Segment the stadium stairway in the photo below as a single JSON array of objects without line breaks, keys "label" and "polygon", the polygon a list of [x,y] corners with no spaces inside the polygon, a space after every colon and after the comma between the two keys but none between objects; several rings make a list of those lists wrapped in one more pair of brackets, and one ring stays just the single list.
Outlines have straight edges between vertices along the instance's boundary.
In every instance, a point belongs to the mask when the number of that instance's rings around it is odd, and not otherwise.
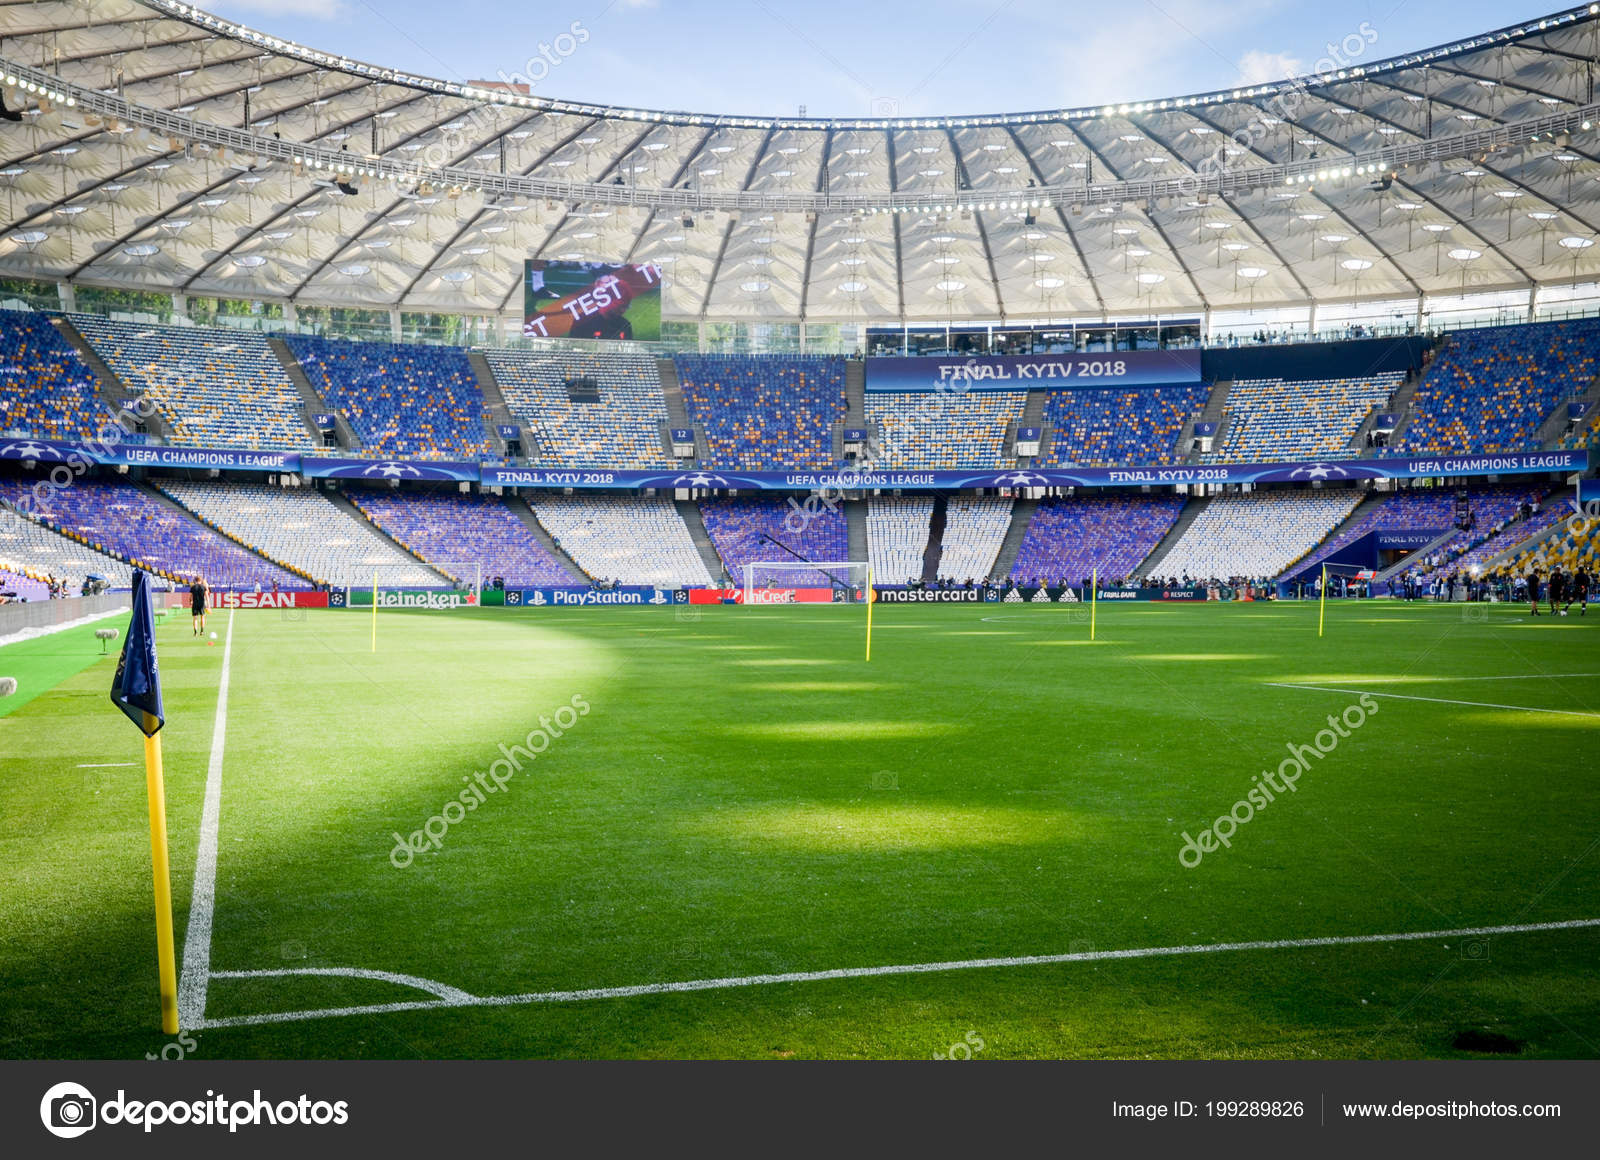
[{"label": "stadium stairway", "polygon": [[1210,497],[1199,497],[1190,499],[1167,534],[1135,570],[1136,575],[1147,576],[1158,571],[1159,564],[1179,542],[1189,528],[1210,503]]},{"label": "stadium stairway", "polygon": [[[52,317],[51,321],[63,338],[79,352],[95,376],[101,397],[107,403],[112,415],[121,413],[124,402],[135,394],[105,362],[77,329],[65,317]],[[154,410],[144,421],[147,432],[165,441],[171,437],[171,427],[159,410]]]},{"label": "stadium stairway", "polygon": [[[687,410],[675,361],[669,357],[655,360],[668,419],[669,427],[690,428],[695,432],[695,463],[704,462],[708,457],[709,449],[702,425],[692,420]],[[665,449],[670,453],[670,430],[663,433]]]},{"label": "stadium stairway", "polygon": [[870,559],[866,524],[867,500],[845,501],[843,505],[847,523],[847,543],[848,559],[852,561],[865,561]]},{"label": "stadium stairway", "polygon": [[183,504],[159,488],[147,482],[139,482],[132,485],[155,502],[173,511],[188,521],[200,524],[249,553],[311,583],[316,581],[301,568],[260,551]]},{"label": "stadium stairway", "polygon": [[588,585],[591,579],[555,541],[547,529],[541,524],[524,497],[518,496],[506,496],[507,508],[521,521],[535,539],[569,574],[575,584]]},{"label": "stadium stairway", "polygon": [[314,388],[290,350],[280,337],[268,336],[267,343],[297,391],[302,402],[302,415],[313,438],[313,446],[323,446],[322,432],[316,428],[313,415],[319,413],[335,413],[335,430],[342,447],[355,450],[361,446],[361,441],[344,416],[332,409]]},{"label": "stadium stairway", "polygon": [[346,498],[340,490],[330,488],[320,493],[349,517],[372,530],[379,536],[393,545],[397,552],[417,560],[435,574],[441,587],[452,586],[453,582],[448,576],[433,567],[418,554],[397,541],[383,528],[374,522],[369,517]]},{"label": "stadium stairway", "polygon": [[1018,497],[1013,504],[1010,524],[997,554],[995,563],[990,573],[990,579],[1000,581],[1008,577],[1025,538],[1029,524],[1038,506],[1038,500]]},{"label": "stadium stairway", "polygon": [[1411,408],[1412,401],[1423,375],[1419,374],[1413,376],[1393,393],[1386,409],[1397,416],[1396,428],[1389,434],[1389,447],[1397,446],[1412,415]]},{"label": "stadium stairway", "polygon": [[467,356],[482,395],[484,408],[484,436],[487,447],[501,449],[504,445],[498,430],[500,426],[522,426],[507,405],[500,387],[484,354],[479,349],[468,349]]},{"label": "stadium stairway", "polygon": [[942,541],[948,518],[948,501],[945,495],[941,494],[935,497],[933,510],[930,519],[928,542],[924,552],[921,578],[925,583],[932,584],[938,580],[938,570],[943,554],[943,546]]},{"label": "stadium stairway", "polygon": [[699,505],[692,501],[676,500],[674,506],[688,529],[690,537],[707,569],[708,574],[714,579],[719,579],[728,571],[720,558],[710,537]]},{"label": "stadium stairway", "polygon": [[[1192,442],[1194,422],[1213,422],[1218,424],[1212,443],[1213,448],[1220,448],[1226,432],[1228,415],[1224,408],[1233,384],[1230,380],[1214,383],[1206,404],[1197,418],[1187,422],[1180,436],[1179,449],[1184,449],[1184,442]],[[1199,464],[1203,453],[1197,450],[1184,451],[1184,463]]]},{"label": "stadium stairway", "polygon": [[[1047,391],[1035,389],[1028,391],[1021,418],[1014,424],[1009,425],[1005,450],[1009,452],[1014,448],[1016,429],[1026,427],[1040,428],[1039,457],[1047,455],[1051,449],[1052,432],[1046,420],[1045,410]],[[1032,457],[1016,457],[1017,466],[1031,466]]]},{"label": "stadium stairway", "polygon": [[845,365],[845,397],[846,405],[845,424],[851,426],[867,426],[864,404],[865,382],[865,362],[861,359],[847,359]]},{"label": "stadium stairway", "polygon": [[[1569,400],[1563,399],[1541,427],[1537,435],[1541,448],[1548,450],[1558,448],[1567,434],[1567,407]],[[1600,402],[1600,375],[1596,375],[1591,381],[1583,394],[1573,401],[1581,401],[1588,405],[1583,422],[1585,425],[1593,419],[1595,402]]]}]

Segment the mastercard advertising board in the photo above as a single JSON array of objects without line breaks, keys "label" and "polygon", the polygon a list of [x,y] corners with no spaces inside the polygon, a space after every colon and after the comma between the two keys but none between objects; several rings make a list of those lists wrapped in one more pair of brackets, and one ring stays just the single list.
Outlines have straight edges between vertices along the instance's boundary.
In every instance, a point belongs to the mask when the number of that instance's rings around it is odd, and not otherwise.
[{"label": "mastercard advertising board", "polygon": [[559,337],[658,341],[661,333],[661,270],[653,264],[604,263],[530,259],[525,262],[524,284],[525,304],[524,336],[532,337]]}]

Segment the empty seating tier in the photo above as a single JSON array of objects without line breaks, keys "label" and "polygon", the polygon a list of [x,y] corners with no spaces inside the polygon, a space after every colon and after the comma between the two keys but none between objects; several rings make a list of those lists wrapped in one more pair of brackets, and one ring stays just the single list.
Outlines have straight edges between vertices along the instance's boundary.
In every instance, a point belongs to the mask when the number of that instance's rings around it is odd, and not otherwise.
[{"label": "empty seating tier", "polygon": [[543,496],[530,499],[530,506],[562,550],[593,579],[631,585],[670,587],[710,584],[711,579],[685,524],[670,500],[651,497],[577,497]]},{"label": "empty seating tier", "polygon": [[1126,391],[1093,389],[1051,391],[1045,399],[1045,417],[1051,442],[1036,466],[1092,465],[1097,466],[1168,465],[1182,461],[1184,454],[1176,445],[1186,422],[1204,407],[1210,391],[1209,384],[1200,383]]},{"label": "empty seating tier", "polygon": [[336,587],[370,587],[375,581],[383,587],[443,587],[443,580],[372,527],[315,490],[232,484],[162,481],[161,489],[183,506],[252,549],[309,577],[315,582]]},{"label": "empty seating tier", "polygon": [[262,449],[309,450],[313,447],[298,392],[261,334],[195,327],[168,327],[119,322],[92,315],[72,315],[72,323],[128,388],[151,399],[172,430],[173,442],[192,445]]},{"label": "empty seating tier", "polygon": [[465,350],[451,347],[349,342],[302,336],[284,338],[306,376],[332,410],[343,412],[362,441],[364,453],[390,458],[478,460],[488,453],[484,430],[484,407],[481,390]]},{"label": "empty seating tier", "polygon": [[674,359],[688,413],[703,428],[710,451],[708,466],[752,470],[824,469],[833,465],[832,442],[833,424],[845,417],[845,362],[838,358],[814,356],[712,356],[680,355]]},{"label": "empty seating tier", "polygon": [[[484,353],[510,410],[525,428],[524,450],[531,461],[568,466],[667,467],[674,463],[663,448],[662,429],[668,418],[655,361],[647,356],[627,353],[550,352],[519,350],[489,350]],[[598,393],[598,402],[576,402],[567,383],[592,378]]]},{"label": "empty seating tier", "polygon": [[97,379],[85,360],[43,315],[14,311],[0,311],[0,412],[0,433],[56,440],[90,439],[106,428],[113,416],[99,395]]}]

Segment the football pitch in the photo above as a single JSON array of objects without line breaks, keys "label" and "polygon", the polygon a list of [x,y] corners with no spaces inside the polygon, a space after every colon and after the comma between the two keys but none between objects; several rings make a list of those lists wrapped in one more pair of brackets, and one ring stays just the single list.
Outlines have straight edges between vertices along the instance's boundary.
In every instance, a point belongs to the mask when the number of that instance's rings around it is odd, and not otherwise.
[{"label": "football pitch", "polygon": [[1314,604],[1100,605],[1093,643],[1084,609],[1062,606],[877,606],[871,663],[863,662],[864,608],[837,606],[381,612],[375,654],[362,612],[213,612],[214,646],[191,636],[186,617],[160,627],[167,789],[185,1045],[159,1035],[141,738],[106,698],[114,666],[84,628],[0,650],[0,676],[21,669],[28,698],[0,709],[0,1055],[7,1057],[399,1058],[600,1057],[1221,1058],[1600,1057],[1600,655],[1600,618],[1529,619],[1524,608],[1333,603],[1320,640]]}]

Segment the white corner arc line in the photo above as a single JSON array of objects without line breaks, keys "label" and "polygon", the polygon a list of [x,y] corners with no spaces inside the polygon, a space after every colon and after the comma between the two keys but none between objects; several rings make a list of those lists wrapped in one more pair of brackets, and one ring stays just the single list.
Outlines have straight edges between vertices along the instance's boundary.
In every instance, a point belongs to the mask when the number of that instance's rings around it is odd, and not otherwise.
[{"label": "white corner arc line", "polygon": [[[412,1001],[222,1017],[201,1021],[195,1029],[214,1029],[441,1008],[499,1007],[637,997],[768,985],[1004,968],[1251,951],[1350,946],[1600,928],[1600,918],[1425,931],[1189,945],[951,961],[729,977],[578,990]],[[244,972],[216,972],[217,978],[293,972]],[[373,975],[410,979],[414,976],[389,976],[382,971]]]},{"label": "white corner arc line", "polygon": [[178,1010],[180,1029],[191,1030],[203,1025],[210,971],[211,940],[217,866],[222,766],[226,739],[227,712],[231,669],[231,646],[236,613],[230,610],[219,683],[212,744],[209,759],[195,868],[179,983]]},{"label": "white corner arc line", "polygon": [[1589,711],[1576,711],[1451,699],[1446,699],[1378,692],[1367,689],[1355,689],[1275,682],[1264,682],[1269,687],[1273,687],[1339,693],[1351,696],[1368,696],[1380,698],[1497,709],[1589,718],[1600,718],[1600,713]]},{"label": "white corner arc line", "polygon": [[311,967],[307,968],[288,968],[216,971],[210,974],[212,979],[289,977],[296,976],[346,977],[382,981],[423,991],[457,1005],[469,1005],[477,1001],[477,997],[455,987],[419,976],[373,969],[346,967]]}]

